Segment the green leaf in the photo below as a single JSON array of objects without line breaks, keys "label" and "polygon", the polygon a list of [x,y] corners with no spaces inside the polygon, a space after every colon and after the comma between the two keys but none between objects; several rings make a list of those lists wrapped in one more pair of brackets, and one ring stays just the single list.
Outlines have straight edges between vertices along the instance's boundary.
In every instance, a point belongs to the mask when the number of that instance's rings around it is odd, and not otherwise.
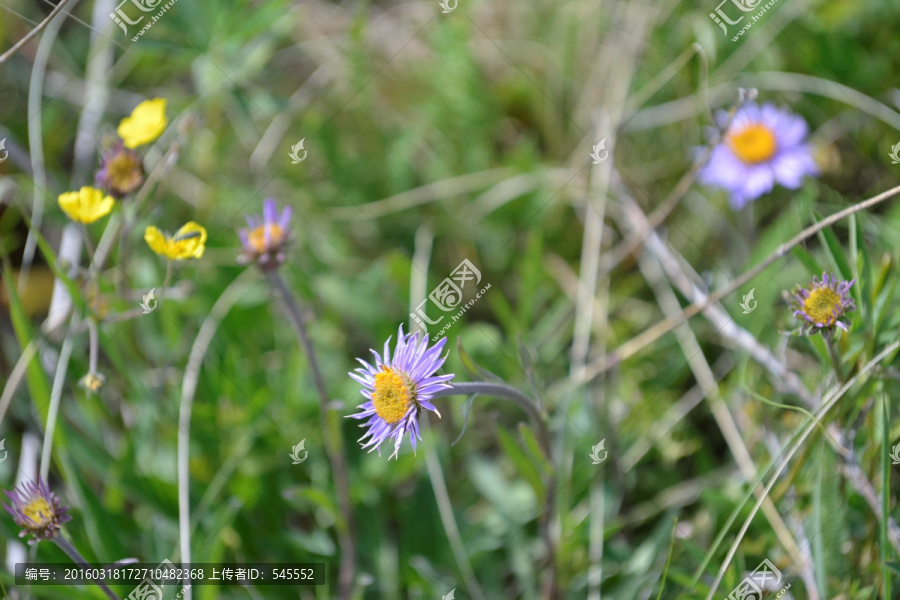
[{"label": "green leaf", "polygon": [[451,447],[453,447],[459,442],[466,430],[470,412],[474,400],[478,394],[473,394],[467,398],[460,408],[464,421],[462,429],[460,432],[458,437],[451,443]]},{"label": "green leaf", "polygon": [[128,555],[128,551],[117,535],[116,528],[112,526],[107,511],[95,494],[91,485],[81,477],[79,477],[77,469],[66,463],[65,466],[67,483],[77,488],[77,492],[83,503],[79,521],[83,523],[83,527],[86,531],[85,538],[89,540],[95,556],[100,557],[119,557]]},{"label": "green leaf", "polygon": [[[845,255],[845,251],[830,226],[818,231],[817,235],[823,246],[831,258],[833,263],[837,268],[841,276],[841,278],[848,281],[853,278],[853,273]],[[820,219],[814,216],[814,220],[818,223]]]},{"label": "green leaf", "polygon": [[501,446],[509,459],[513,462],[521,475],[531,486],[537,496],[539,503],[544,504],[546,491],[541,476],[532,459],[527,456],[509,434],[502,428],[497,427],[498,436]]},{"label": "green leaf", "polygon": [[[34,336],[34,331],[21,303],[16,287],[17,278],[13,277],[12,268],[4,256],[3,264],[4,280],[9,300],[11,321],[20,346],[23,350],[33,341],[37,343]],[[39,352],[35,352],[26,369],[26,382],[34,407],[44,420],[49,409],[51,390],[49,381],[40,363]]]},{"label": "green leaf", "polygon": [[872,324],[874,337],[877,337],[886,318],[889,314],[893,314],[893,299],[895,294],[897,282],[897,276],[890,277],[890,284],[884,287],[892,261],[889,255],[885,254],[883,258],[878,277],[876,280],[875,289],[879,290],[874,300],[874,305],[872,309]]},{"label": "green leaf", "polygon": [[478,365],[464,349],[462,345],[461,335],[457,340],[457,346],[460,359],[464,367],[472,376],[479,377],[489,381],[493,381],[499,383],[505,383],[500,377]]},{"label": "green leaf", "polygon": [[518,312],[517,316],[518,324],[517,331],[527,330],[529,324],[535,320],[535,303],[538,297],[538,291],[543,270],[542,263],[543,259],[542,244],[543,239],[539,232],[533,232],[529,235],[524,255],[517,268],[521,285],[518,297]]},{"label": "green leaf", "polygon": [[795,257],[811,272],[820,274],[823,270],[823,269],[811,254],[803,248],[798,245],[793,248],[792,251]]},{"label": "green leaf", "polygon": [[552,472],[552,467],[540,446],[535,435],[530,426],[520,422],[518,428],[526,448],[527,448],[531,457],[541,468],[544,475],[550,475]]}]

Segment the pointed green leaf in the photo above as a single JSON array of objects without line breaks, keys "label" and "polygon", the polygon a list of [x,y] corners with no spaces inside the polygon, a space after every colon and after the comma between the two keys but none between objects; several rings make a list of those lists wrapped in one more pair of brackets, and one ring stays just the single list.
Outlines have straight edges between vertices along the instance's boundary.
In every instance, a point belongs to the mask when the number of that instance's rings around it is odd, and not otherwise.
[{"label": "pointed green leaf", "polygon": [[462,345],[461,336],[457,340],[458,352],[462,363],[464,367],[472,376],[480,377],[486,380],[500,383],[504,383],[502,379],[489,371],[478,365],[464,349]]},{"label": "pointed green leaf", "polygon": [[[841,278],[848,281],[853,278],[853,273],[847,260],[844,249],[833,231],[830,227],[826,227],[818,232],[817,235],[831,259],[833,263],[837,268]],[[813,218],[818,223],[821,219]]]},{"label": "pointed green leaf", "polygon": [[527,456],[509,434],[502,428],[497,429],[498,436],[501,446],[509,459],[513,462],[521,475],[531,486],[541,504],[545,501],[545,495],[546,491],[541,476],[532,459]]},{"label": "pointed green leaf", "polygon": [[793,248],[792,252],[797,259],[813,274],[821,274],[823,269],[811,254],[803,248],[798,245]]},{"label": "pointed green leaf", "polygon": [[540,446],[530,426],[520,422],[519,427],[519,432],[522,437],[525,446],[528,450],[531,457],[541,468],[544,475],[550,475],[552,472],[552,468]]},{"label": "pointed green leaf", "polygon": [[[3,264],[4,281],[10,305],[9,309],[14,331],[20,345],[23,350],[35,339],[34,332],[29,319],[25,313],[15,283],[18,279],[13,276],[12,269],[8,261],[4,259]],[[27,367],[25,376],[28,389],[34,406],[44,418],[49,409],[51,390],[47,376],[40,363],[39,353],[35,353]]]},{"label": "pointed green leaf", "polygon": [[462,437],[466,430],[470,412],[474,400],[477,396],[477,394],[471,394],[462,405],[460,410],[464,419],[463,426],[457,438],[451,443],[451,447],[454,447]]}]

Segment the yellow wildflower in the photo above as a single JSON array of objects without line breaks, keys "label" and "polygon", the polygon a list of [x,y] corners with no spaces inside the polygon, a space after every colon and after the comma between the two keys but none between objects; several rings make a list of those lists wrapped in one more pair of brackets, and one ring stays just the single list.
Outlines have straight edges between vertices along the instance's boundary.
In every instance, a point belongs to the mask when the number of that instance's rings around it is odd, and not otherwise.
[{"label": "yellow wildflower", "polygon": [[114,205],[114,200],[111,196],[105,195],[101,190],[88,186],[84,186],[78,191],[66,192],[58,196],[58,204],[65,214],[74,221],[86,224],[92,223],[108,214]]},{"label": "yellow wildflower", "polygon": [[207,232],[205,228],[194,222],[188,222],[173,236],[167,236],[157,228],[153,226],[148,226],[145,231],[144,239],[155,253],[173,260],[181,260],[191,258],[202,258],[207,238]]},{"label": "yellow wildflower", "polygon": [[165,114],[166,100],[159,98],[143,101],[133,110],[130,116],[122,119],[117,130],[118,135],[123,140],[126,147],[132,149],[156,140],[166,128],[167,122]]}]

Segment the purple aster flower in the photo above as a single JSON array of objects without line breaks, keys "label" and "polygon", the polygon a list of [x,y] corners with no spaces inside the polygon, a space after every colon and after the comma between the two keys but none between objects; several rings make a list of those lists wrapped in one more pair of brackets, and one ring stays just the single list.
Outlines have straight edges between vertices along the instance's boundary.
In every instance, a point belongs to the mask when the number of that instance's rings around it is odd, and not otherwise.
[{"label": "purple aster flower", "polygon": [[263,211],[262,218],[255,216],[246,217],[248,228],[239,230],[239,235],[244,249],[238,261],[244,264],[256,263],[265,271],[275,270],[286,258],[283,251],[288,239],[291,214],[291,207],[285,207],[279,216],[274,198],[266,198],[263,203]]},{"label": "purple aster flower", "polygon": [[849,290],[855,282],[855,279],[848,282],[838,283],[836,276],[823,272],[821,281],[816,281],[814,276],[810,290],[799,288],[794,292],[794,299],[798,305],[793,315],[802,321],[802,329],[805,334],[821,332],[831,334],[836,326],[847,331],[850,324],[841,320],[845,314],[856,309],[855,303],[849,294]]},{"label": "purple aster flower", "polygon": [[12,493],[5,491],[11,502],[12,506],[2,504],[5,509],[22,529],[18,537],[23,537],[27,534],[33,534],[33,539],[29,540],[29,544],[51,539],[56,536],[62,524],[72,519],[67,513],[69,508],[61,505],[58,497],[50,491],[46,483],[39,478],[37,483],[27,481],[19,485]]},{"label": "purple aster flower", "polygon": [[[776,183],[791,189],[799,188],[805,175],[817,175],[818,169],[812,157],[812,148],[804,142],[809,128],[803,118],[769,104],[760,107],[755,104],[745,104],[736,113],[721,143],[712,150],[709,162],[698,172],[698,179],[701,183],[726,190],[730,193],[730,205],[736,210],[740,210],[749,202],[771,191]],[[722,127],[727,120],[727,114],[723,111],[716,117]]]},{"label": "purple aster flower", "polygon": [[95,177],[95,184],[116,198],[120,199],[138,189],[144,183],[144,172],[141,157],[135,152],[125,148],[123,143],[120,139],[113,147],[102,152],[101,168]]},{"label": "purple aster flower", "polygon": [[404,435],[408,432],[414,452],[419,438],[418,419],[422,408],[440,415],[436,408],[429,402],[437,391],[453,387],[447,384],[455,375],[434,375],[447,359],[440,354],[446,342],[446,337],[429,349],[427,334],[421,337],[419,332],[404,335],[402,323],[398,333],[398,340],[392,357],[390,353],[390,338],[385,342],[383,356],[371,349],[376,361],[374,366],[361,359],[357,359],[363,366],[348,374],[363,386],[362,395],[369,400],[358,407],[362,411],[348,417],[356,419],[369,419],[360,427],[367,427],[368,431],[358,441],[370,438],[362,447],[380,451],[380,446],[385,440],[394,439],[394,451],[390,458],[397,457]]}]

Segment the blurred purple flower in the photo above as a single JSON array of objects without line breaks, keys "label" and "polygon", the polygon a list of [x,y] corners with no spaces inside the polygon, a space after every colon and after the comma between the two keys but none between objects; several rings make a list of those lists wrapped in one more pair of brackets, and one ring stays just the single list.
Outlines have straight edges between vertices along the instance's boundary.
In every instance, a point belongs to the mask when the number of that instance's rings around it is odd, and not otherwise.
[{"label": "blurred purple flower", "polygon": [[419,438],[418,419],[422,408],[432,411],[440,417],[439,412],[429,401],[437,391],[453,387],[447,384],[455,375],[433,375],[447,359],[439,354],[446,342],[446,337],[429,349],[427,335],[421,337],[419,332],[404,335],[402,324],[398,333],[398,340],[392,357],[390,353],[390,338],[385,342],[383,356],[372,350],[375,360],[375,367],[360,358],[356,359],[364,366],[348,374],[365,388],[361,392],[369,401],[359,406],[361,412],[348,416],[355,419],[369,419],[360,427],[367,427],[368,431],[358,441],[370,438],[362,447],[380,451],[380,446],[385,440],[394,439],[394,451],[390,458],[397,457],[404,435],[408,432],[414,452]]},{"label": "blurred purple flower", "polygon": [[238,231],[244,249],[238,261],[244,264],[256,263],[264,271],[275,270],[285,259],[284,250],[289,234],[290,220],[292,212],[291,207],[285,207],[279,216],[276,204],[274,199],[268,198],[263,201],[263,213],[261,218],[257,216],[247,216],[248,228]]},{"label": "blurred purple flower", "polygon": [[144,174],[142,160],[136,152],[125,148],[123,143],[120,139],[114,146],[102,152],[101,159],[101,168],[95,176],[95,184],[116,198],[120,199],[138,189],[144,183]]},{"label": "blurred purple flower", "polygon": [[794,293],[794,299],[797,305],[793,315],[802,321],[802,329],[804,333],[831,333],[836,326],[847,331],[850,324],[841,320],[845,314],[856,309],[854,301],[849,294],[849,290],[855,282],[855,279],[848,282],[838,283],[836,276],[823,272],[821,281],[816,281],[815,276],[809,290],[798,287]]},{"label": "blurred purple flower", "polygon": [[[771,191],[776,183],[791,189],[799,188],[805,175],[818,175],[818,169],[813,159],[811,147],[804,142],[809,128],[803,118],[769,104],[760,107],[755,104],[745,104],[736,113],[721,143],[713,149],[709,162],[698,172],[698,182],[723,189],[730,193],[730,203],[733,209],[740,210],[749,202]],[[716,117],[722,127],[726,121],[727,115],[724,111]]]},{"label": "blurred purple flower", "polygon": [[59,499],[49,489],[48,485],[39,478],[37,483],[31,482],[24,482],[12,492],[5,491],[11,502],[11,506],[4,503],[3,507],[22,529],[18,537],[23,537],[27,534],[32,534],[34,538],[29,540],[29,544],[51,539],[56,536],[62,524],[72,519],[67,513],[69,507],[61,506]]}]

